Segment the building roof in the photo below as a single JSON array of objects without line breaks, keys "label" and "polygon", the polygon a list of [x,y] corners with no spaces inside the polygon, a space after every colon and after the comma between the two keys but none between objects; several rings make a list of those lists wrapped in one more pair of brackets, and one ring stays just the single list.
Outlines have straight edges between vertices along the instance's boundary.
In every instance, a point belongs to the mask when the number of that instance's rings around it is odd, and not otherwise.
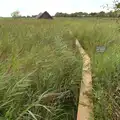
[{"label": "building roof", "polygon": [[44,13],[40,13],[35,17],[37,18],[42,17],[40,16]]},{"label": "building roof", "polygon": [[45,19],[53,19],[51,15],[46,11],[44,13],[40,13],[35,17],[38,19],[44,18]]}]

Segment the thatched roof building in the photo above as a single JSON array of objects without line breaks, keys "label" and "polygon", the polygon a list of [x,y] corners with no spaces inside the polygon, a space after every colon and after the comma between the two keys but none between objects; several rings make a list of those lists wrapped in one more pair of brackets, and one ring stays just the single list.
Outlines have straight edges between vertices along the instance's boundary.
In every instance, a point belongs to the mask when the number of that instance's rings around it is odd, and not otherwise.
[{"label": "thatched roof building", "polygon": [[46,10],[44,13],[40,13],[35,17],[38,19],[53,19],[53,18]]}]

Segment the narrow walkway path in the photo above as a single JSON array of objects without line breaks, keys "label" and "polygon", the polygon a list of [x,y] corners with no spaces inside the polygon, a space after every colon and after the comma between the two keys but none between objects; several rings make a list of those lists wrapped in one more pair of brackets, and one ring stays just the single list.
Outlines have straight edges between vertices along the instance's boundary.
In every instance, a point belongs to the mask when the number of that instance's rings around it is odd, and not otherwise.
[{"label": "narrow walkway path", "polygon": [[77,120],[93,120],[93,105],[92,96],[91,98],[92,94],[92,78],[91,67],[91,63],[90,58],[86,52],[84,50],[80,44],[78,40],[76,40],[76,45],[82,57],[83,61],[83,68],[82,75],[82,79],[80,87],[79,103],[78,107]]}]

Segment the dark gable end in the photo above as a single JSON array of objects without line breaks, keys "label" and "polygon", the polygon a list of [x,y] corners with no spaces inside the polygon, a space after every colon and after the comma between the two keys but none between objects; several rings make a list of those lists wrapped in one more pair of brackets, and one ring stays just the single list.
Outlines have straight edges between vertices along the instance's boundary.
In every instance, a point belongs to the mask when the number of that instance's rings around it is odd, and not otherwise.
[{"label": "dark gable end", "polygon": [[36,18],[39,19],[53,19],[53,17],[46,11],[43,13],[38,14]]}]

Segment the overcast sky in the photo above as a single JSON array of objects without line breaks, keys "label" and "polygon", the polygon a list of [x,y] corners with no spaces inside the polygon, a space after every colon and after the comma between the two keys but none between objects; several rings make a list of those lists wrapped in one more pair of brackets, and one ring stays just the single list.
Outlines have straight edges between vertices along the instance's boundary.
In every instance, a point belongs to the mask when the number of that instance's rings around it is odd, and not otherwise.
[{"label": "overcast sky", "polygon": [[102,5],[109,4],[111,5],[113,0],[0,0],[0,16],[4,16],[5,17],[10,16],[13,11],[18,10],[20,11],[21,15],[35,15],[41,12],[47,11],[52,15],[53,15],[57,12],[65,12],[69,13],[74,12],[81,12],[79,11],[86,12],[95,12],[95,11],[97,12],[102,10],[104,9],[100,6]]}]

